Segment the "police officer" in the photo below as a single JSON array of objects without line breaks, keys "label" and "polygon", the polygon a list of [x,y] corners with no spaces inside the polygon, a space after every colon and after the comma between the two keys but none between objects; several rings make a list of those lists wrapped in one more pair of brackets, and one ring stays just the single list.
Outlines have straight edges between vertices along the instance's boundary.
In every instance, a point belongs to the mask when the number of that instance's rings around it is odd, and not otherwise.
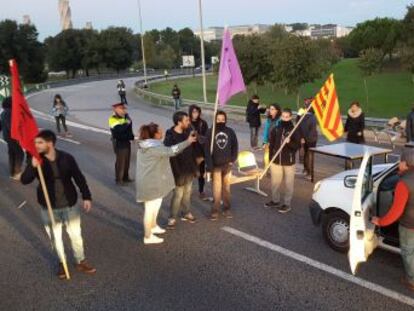
[{"label": "police officer", "polygon": [[129,171],[131,151],[131,143],[134,139],[132,125],[132,121],[127,112],[126,106],[122,103],[117,103],[113,105],[113,115],[109,119],[109,125],[111,132],[114,151],[116,156],[115,169],[115,180],[118,185],[123,185],[127,183],[134,181],[129,178]]}]

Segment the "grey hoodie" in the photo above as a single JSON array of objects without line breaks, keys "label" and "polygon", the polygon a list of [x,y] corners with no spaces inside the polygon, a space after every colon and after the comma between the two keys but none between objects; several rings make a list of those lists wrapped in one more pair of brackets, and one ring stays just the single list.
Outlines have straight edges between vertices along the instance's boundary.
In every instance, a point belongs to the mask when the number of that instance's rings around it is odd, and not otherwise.
[{"label": "grey hoodie", "polygon": [[186,149],[191,144],[187,141],[170,147],[165,147],[161,140],[148,139],[138,142],[136,173],[136,202],[143,202],[165,197],[175,186],[174,177],[171,168],[169,158],[177,155]]}]

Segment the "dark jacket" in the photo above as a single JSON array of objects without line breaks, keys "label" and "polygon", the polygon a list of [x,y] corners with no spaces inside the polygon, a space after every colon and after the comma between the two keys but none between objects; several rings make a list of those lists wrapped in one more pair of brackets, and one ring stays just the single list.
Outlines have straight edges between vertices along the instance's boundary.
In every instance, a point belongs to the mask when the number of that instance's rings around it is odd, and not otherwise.
[{"label": "dark jacket", "polygon": [[406,122],[406,131],[407,141],[410,142],[414,141],[414,110],[408,114]]},{"label": "dark jacket", "polygon": [[130,146],[130,141],[134,140],[133,128],[132,127],[132,122],[128,114],[123,117],[113,114],[109,119],[109,124],[112,136],[113,143],[115,148],[125,148]]},{"label": "dark jacket", "polygon": [[[83,200],[91,200],[91,194],[85,178],[78,166],[76,161],[73,156],[65,152],[56,149],[56,157],[57,165],[63,185],[65,196],[70,207],[76,205],[78,197],[77,191],[73,182],[77,185],[82,195]],[[47,189],[50,197],[52,208],[55,208],[55,196],[54,175],[49,161],[44,157],[42,166]],[[26,185],[32,183],[35,178],[39,178],[38,176],[37,169],[33,168],[31,164],[28,164],[21,177],[22,184]],[[44,208],[48,208],[47,207],[43,192],[39,183],[37,190],[38,203]]]},{"label": "dark jacket", "polygon": [[198,135],[198,140],[194,147],[194,154],[196,158],[199,157],[204,157],[204,145],[206,141],[206,135],[208,130],[208,126],[207,122],[200,118],[198,120],[194,121],[191,122],[191,124],[192,130],[196,131]]},{"label": "dark jacket", "polygon": [[237,137],[234,130],[224,125],[217,125],[215,136],[213,142],[213,154],[211,154],[211,143],[212,129],[210,128],[207,133],[207,138],[205,146],[206,162],[207,171],[211,172],[214,168],[219,167],[223,167],[231,163],[236,162],[238,155],[238,142]]},{"label": "dark jacket", "polygon": [[250,127],[260,127],[261,125],[261,114],[265,113],[267,109],[263,108],[259,108],[259,104],[254,103],[252,100],[249,100],[246,110],[246,122],[248,122]]},{"label": "dark jacket", "polygon": [[3,132],[3,138],[8,144],[11,140],[11,109],[8,108],[3,110],[0,116],[0,124],[1,124],[0,128]]},{"label": "dark jacket", "polygon": [[[290,133],[294,127],[293,121],[286,123],[282,121],[275,127],[274,127],[270,133],[269,146],[269,157],[271,160],[281,146],[284,140]],[[289,143],[285,145],[278,157],[274,161],[275,164],[286,166],[290,166],[295,164],[296,158],[296,152],[300,147],[300,133],[297,129],[291,137]]]},{"label": "dark jacket", "polygon": [[[348,114],[348,115],[345,126],[345,132],[347,132],[347,141],[353,143],[360,144],[365,142],[364,135],[365,122],[365,118],[364,114],[361,109],[356,113],[352,113],[349,109]],[[361,135],[359,136],[358,134],[360,131]]]},{"label": "dark jacket", "polygon": [[179,88],[173,88],[172,93],[173,100],[174,99],[179,99],[181,95],[181,92]]},{"label": "dark jacket", "polygon": [[309,144],[314,144],[317,142],[318,138],[317,126],[317,122],[316,118],[314,114],[310,112],[309,112],[302,117],[304,118],[302,121],[299,126],[299,129],[301,138],[304,138],[306,143]]},{"label": "dark jacket", "polygon": [[[170,158],[171,167],[174,175],[175,183],[178,186],[182,186],[192,181],[197,174],[198,170],[195,160],[194,151],[194,146],[190,146],[192,147],[187,148],[181,153],[174,157]],[[186,131],[180,134],[175,131],[174,127],[166,131],[164,142],[164,145],[167,147],[173,146],[183,142],[187,140],[191,130]]]},{"label": "dark jacket", "polygon": [[399,223],[405,227],[410,229],[414,229],[414,197],[413,199],[414,193],[414,171],[410,170],[401,177],[401,181],[405,182],[409,190],[410,195],[407,203],[405,207],[404,212],[401,217],[399,221]]}]

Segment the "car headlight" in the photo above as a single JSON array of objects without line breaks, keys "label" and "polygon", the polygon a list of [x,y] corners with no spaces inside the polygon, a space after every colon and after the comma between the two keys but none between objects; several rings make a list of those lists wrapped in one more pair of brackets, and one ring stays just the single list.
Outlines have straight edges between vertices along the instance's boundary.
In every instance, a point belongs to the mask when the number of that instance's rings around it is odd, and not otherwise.
[{"label": "car headlight", "polygon": [[314,193],[318,192],[321,186],[321,181],[318,181],[315,185],[313,190],[313,194]]}]

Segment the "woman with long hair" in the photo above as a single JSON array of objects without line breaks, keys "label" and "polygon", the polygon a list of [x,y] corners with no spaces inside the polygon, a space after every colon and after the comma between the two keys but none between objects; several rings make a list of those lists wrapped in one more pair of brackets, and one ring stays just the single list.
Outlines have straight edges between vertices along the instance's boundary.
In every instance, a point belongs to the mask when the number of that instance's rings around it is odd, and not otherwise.
[{"label": "woman with long hair", "polygon": [[263,133],[264,158],[264,162],[266,168],[270,160],[269,157],[269,136],[272,129],[277,126],[280,122],[281,110],[282,112],[281,108],[278,104],[274,103],[269,106],[268,111],[267,118],[265,122],[265,125]]},{"label": "woman with long hair", "polygon": [[144,203],[144,229],[145,233],[144,238],[144,244],[158,244],[163,242],[163,239],[155,235],[165,234],[165,230],[160,227],[157,223],[157,216],[162,203],[162,199],[175,187],[175,183],[169,159],[181,153],[193,143],[197,141],[197,135],[191,134],[187,140],[179,144],[169,147],[164,146],[162,142],[163,132],[160,126],[154,123],[150,123],[141,127],[139,131],[139,138],[137,155],[136,176],[136,201]]},{"label": "woman with long hair", "polygon": [[66,125],[66,117],[68,110],[69,110],[67,105],[63,99],[62,98],[60,94],[56,94],[54,97],[51,113],[55,117],[57,130],[58,134],[62,133],[61,132],[61,129],[60,124],[61,122],[64,131],[64,135],[66,136],[70,136],[70,134]]},{"label": "woman with long hair", "polygon": [[365,122],[365,116],[358,101],[352,102],[348,111],[348,114],[345,126],[345,131],[347,134],[347,141],[352,143],[361,144],[365,142],[364,136]]}]

